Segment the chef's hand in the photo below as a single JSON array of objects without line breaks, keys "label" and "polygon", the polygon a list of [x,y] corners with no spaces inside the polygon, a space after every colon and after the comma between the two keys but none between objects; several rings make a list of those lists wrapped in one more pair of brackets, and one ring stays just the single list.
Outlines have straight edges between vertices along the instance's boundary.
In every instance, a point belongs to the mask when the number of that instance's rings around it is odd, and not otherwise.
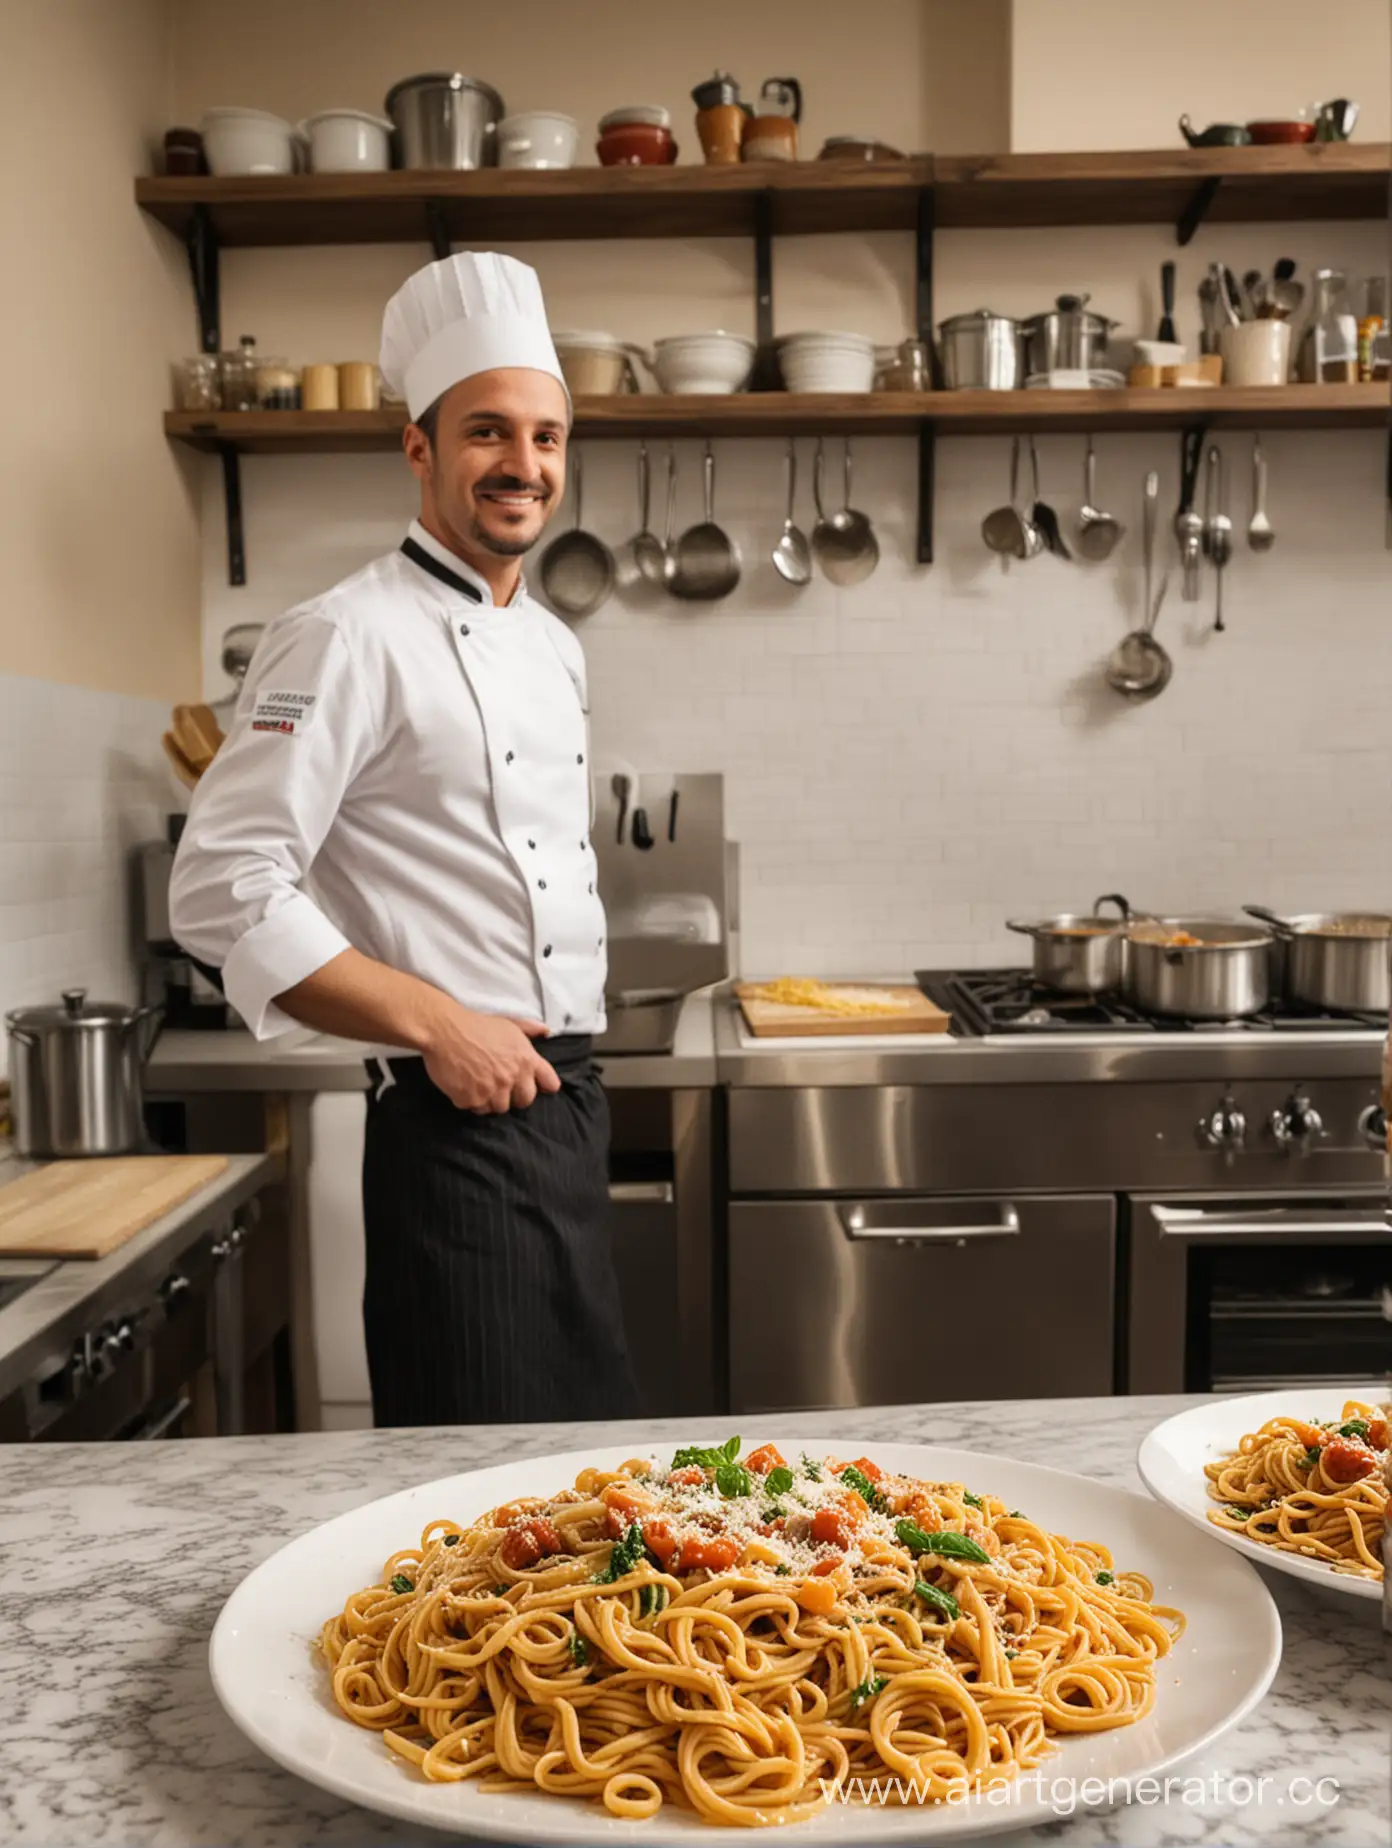
[{"label": "chef's hand", "polygon": [[478,1013],[458,1007],[442,1010],[439,1023],[422,1053],[429,1076],[457,1107],[482,1114],[502,1113],[531,1106],[539,1092],[557,1093],[562,1084],[552,1065],[537,1053],[531,1042],[549,1031],[541,1022]]}]

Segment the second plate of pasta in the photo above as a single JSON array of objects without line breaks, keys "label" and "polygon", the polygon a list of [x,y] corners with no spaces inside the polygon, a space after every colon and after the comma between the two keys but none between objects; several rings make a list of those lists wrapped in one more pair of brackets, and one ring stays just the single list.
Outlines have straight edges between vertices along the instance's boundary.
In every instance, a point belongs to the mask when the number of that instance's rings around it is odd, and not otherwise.
[{"label": "second plate of pasta", "polygon": [[[293,1540],[248,1577],[224,1606],[210,1648],[214,1685],[230,1717],[270,1757],[310,1781],[376,1811],[465,1835],[533,1843],[750,1841],[750,1822],[786,1823],[806,1843],[960,1839],[1038,1824],[1181,1762],[1239,1721],[1263,1695],[1279,1661],[1279,1621],[1259,1576],[1141,1496],[1000,1456],[870,1441],[825,1454],[760,1431],[745,1445],[712,1431],[708,1443],[636,1458],[631,1447],[516,1462],[423,1485],[349,1512]],[[922,1779],[919,1797],[845,1801],[842,1787],[883,1771]]]},{"label": "second plate of pasta", "polygon": [[1351,1598],[1382,1599],[1381,1545],[1387,1496],[1384,1478],[1388,1439],[1377,1388],[1351,1385],[1347,1389],[1290,1387],[1258,1394],[1214,1398],[1166,1420],[1144,1438],[1136,1459],[1141,1476],[1158,1500],[1218,1540],[1256,1562]]}]

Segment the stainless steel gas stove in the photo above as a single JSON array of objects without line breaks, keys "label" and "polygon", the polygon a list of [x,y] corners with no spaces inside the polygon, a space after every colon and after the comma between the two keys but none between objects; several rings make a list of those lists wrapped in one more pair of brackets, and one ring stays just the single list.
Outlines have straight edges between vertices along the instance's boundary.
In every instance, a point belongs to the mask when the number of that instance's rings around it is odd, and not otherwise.
[{"label": "stainless steel gas stove", "polygon": [[729,1088],[730,1193],[729,1318],[731,1400],[736,1411],[913,1400],[936,1381],[944,1397],[979,1388],[1006,1395],[1226,1389],[1364,1375],[1379,1369],[1389,1341],[1379,1296],[1392,1281],[1392,1244],[1384,1215],[1386,1127],[1378,1090],[1385,1022],[1273,1012],[1249,1021],[1189,1026],[1042,996],[1020,971],[926,972],[922,985],[955,1015],[952,1034],[910,1042],[761,1043],[746,1038],[733,1009],[719,1024],[718,1061]]}]

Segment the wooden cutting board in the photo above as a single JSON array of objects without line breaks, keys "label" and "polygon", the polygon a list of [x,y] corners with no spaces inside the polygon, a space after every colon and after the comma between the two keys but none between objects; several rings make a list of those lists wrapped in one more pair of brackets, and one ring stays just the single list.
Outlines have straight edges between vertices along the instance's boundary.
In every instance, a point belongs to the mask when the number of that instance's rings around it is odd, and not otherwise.
[{"label": "wooden cutting board", "polygon": [[[810,1037],[946,1033],[951,1026],[951,1017],[916,988],[885,984],[855,983],[855,990],[872,990],[888,999],[903,999],[906,1006],[892,1014],[833,1014],[811,1007],[790,1005],[754,998],[759,984],[740,984],[735,990],[751,1033],[757,1037]],[[827,985],[835,992],[837,984]]]},{"label": "wooden cutting board", "polygon": [[54,1162],[0,1188],[0,1255],[45,1256],[59,1259],[104,1257],[222,1174],[228,1166],[228,1156],[138,1156]]}]

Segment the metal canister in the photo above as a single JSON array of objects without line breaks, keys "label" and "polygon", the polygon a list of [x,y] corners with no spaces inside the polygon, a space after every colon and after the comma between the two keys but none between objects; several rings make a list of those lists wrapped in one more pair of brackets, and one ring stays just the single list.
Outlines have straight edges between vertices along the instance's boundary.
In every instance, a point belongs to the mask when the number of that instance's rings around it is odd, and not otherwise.
[{"label": "metal canister", "polygon": [[433,72],[405,78],[391,87],[383,106],[394,127],[395,164],[406,169],[467,170],[497,165],[497,127],[505,112],[503,100],[491,86],[461,74]]},{"label": "metal canister", "polygon": [[115,1155],[136,1151],[144,1145],[142,1070],[163,1018],[157,1008],[87,1000],[85,989],[64,990],[60,1005],[21,1007],[6,1015],[10,1049],[10,1077],[16,1151],[23,1156],[56,1158]]},{"label": "metal canister", "polygon": [[1020,324],[1014,320],[984,308],[951,317],[939,324],[938,335],[944,386],[948,389],[1012,390],[1023,385],[1022,341]]}]

